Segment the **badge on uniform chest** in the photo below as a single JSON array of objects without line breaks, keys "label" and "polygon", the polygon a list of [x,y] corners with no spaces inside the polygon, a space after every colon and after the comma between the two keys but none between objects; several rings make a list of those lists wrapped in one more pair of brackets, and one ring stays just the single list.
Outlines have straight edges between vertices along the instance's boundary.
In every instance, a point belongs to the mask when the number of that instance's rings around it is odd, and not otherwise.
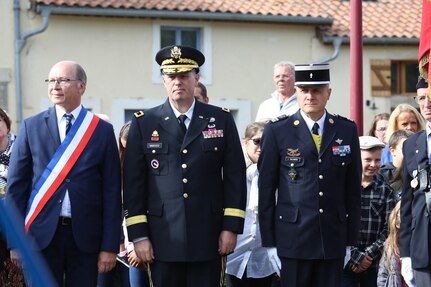
[{"label": "badge on uniform chest", "polygon": [[428,188],[429,188],[429,177],[428,173],[426,169],[417,169],[419,170],[414,170],[412,174],[413,178],[410,183],[410,186],[413,188],[418,188],[418,190],[423,191]]},{"label": "badge on uniform chest", "polygon": [[332,146],[333,155],[334,155],[342,157],[346,156],[346,155],[351,153],[351,150],[350,145],[341,145],[337,146]]},{"label": "badge on uniform chest", "polygon": [[220,138],[224,137],[224,131],[222,130],[218,130],[214,128],[210,129],[203,131],[202,132],[204,139],[216,138]]},{"label": "badge on uniform chest", "polygon": [[290,169],[287,174],[291,179],[293,181],[297,179],[298,173],[296,169],[295,168],[296,165],[302,162],[301,152],[300,152],[299,148],[287,148],[287,156],[285,157],[285,161],[287,162],[290,167]]}]

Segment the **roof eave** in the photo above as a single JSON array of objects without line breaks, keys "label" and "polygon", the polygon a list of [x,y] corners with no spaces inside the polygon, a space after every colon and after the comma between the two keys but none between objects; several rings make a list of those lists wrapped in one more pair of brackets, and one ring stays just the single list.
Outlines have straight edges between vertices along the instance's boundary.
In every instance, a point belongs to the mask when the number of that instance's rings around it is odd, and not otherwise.
[{"label": "roof eave", "polygon": [[[363,37],[363,44],[366,45],[418,45],[419,43],[419,38],[408,38],[402,37],[398,38],[394,37],[372,37],[374,38],[367,37]],[[348,36],[331,36],[323,35],[322,39],[323,43],[328,44],[332,44],[335,39],[341,38],[342,40],[342,44],[350,44],[350,37]]]},{"label": "roof eave", "polygon": [[67,6],[45,5],[39,3],[36,7],[36,12],[40,13],[44,10],[50,9],[51,14],[64,15],[100,16],[123,17],[155,18],[174,19],[203,20],[233,21],[246,22],[263,22],[299,24],[328,25],[332,25],[334,18],[295,16],[272,15],[252,14],[230,13],[207,12],[185,11],[150,10],[142,9],[112,8],[102,8]]}]

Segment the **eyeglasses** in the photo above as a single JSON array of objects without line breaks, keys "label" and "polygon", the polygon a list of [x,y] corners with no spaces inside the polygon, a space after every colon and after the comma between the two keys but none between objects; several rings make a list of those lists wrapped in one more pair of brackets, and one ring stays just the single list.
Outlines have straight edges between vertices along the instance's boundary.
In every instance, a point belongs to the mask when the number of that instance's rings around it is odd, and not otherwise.
[{"label": "eyeglasses", "polygon": [[60,86],[64,86],[68,84],[69,82],[74,81],[80,81],[79,79],[69,78],[60,78],[56,79],[46,79],[45,81],[48,85],[53,86],[58,83]]},{"label": "eyeglasses", "polygon": [[414,99],[415,100],[417,104],[421,104],[425,102],[425,99],[429,96],[427,95],[423,95],[419,96],[415,96]]},{"label": "eyeglasses", "polygon": [[261,139],[262,138],[255,138],[253,139],[249,139],[254,142],[252,143],[257,146],[260,145]]},{"label": "eyeglasses", "polygon": [[386,127],[382,127],[378,129],[376,127],[375,131],[382,132],[384,132],[388,129]]}]

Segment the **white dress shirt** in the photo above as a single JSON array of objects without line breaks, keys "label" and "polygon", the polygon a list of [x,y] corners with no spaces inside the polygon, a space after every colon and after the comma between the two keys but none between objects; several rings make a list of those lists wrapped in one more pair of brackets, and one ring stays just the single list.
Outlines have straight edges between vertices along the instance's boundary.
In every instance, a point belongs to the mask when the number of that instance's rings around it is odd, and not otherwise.
[{"label": "white dress shirt", "polygon": [[[66,134],[66,119],[63,114],[66,114],[65,110],[61,107],[57,105],[55,105],[57,120],[58,127],[61,143],[65,138]],[[61,213],[60,211],[60,216],[67,217],[72,217],[71,210],[71,205],[68,191],[67,189],[62,203]],[[71,112],[72,116],[73,114],[72,124],[73,126],[73,124],[77,118],[82,108],[81,104],[80,106]]]}]

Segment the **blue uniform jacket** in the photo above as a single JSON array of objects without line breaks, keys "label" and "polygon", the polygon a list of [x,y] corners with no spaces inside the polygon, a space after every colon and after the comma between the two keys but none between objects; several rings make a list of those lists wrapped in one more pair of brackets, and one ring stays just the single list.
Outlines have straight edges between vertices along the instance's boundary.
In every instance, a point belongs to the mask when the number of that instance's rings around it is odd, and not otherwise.
[{"label": "blue uniform jacket", "polygon": [[345,254],[345,247],[356,243],[359,229],[361,180],[361,165],[358,134],[356,125],[350,120],[327,113],[321,142],[320,153],[318,153],[310,131],[299,111],[293,115],[269,124],[265,128],[262,139],[262,151],[258,162],[259,174],[259,216],[263,246],[276,246],[280,257],[299,259],[331,259],[342,258]]}]

